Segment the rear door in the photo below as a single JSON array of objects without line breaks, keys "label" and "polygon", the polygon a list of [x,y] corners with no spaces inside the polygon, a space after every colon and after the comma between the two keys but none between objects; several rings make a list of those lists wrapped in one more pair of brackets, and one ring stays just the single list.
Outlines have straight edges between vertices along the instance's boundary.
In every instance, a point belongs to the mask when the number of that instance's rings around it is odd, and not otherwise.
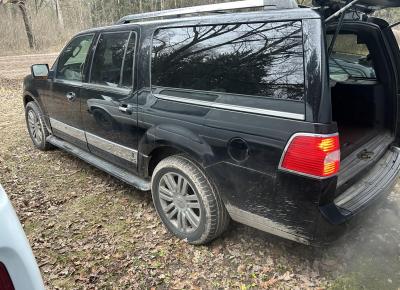
[{"label": "rear door", "polygon": [[137,108],[136,95],[134,91],[134,64],[138,31],[103,32],[99,35],[92,61],[89,80],[81,89],[80,93],[82,102],[82,119],[89,149],[91,153],[136,173],[137,159]]}]

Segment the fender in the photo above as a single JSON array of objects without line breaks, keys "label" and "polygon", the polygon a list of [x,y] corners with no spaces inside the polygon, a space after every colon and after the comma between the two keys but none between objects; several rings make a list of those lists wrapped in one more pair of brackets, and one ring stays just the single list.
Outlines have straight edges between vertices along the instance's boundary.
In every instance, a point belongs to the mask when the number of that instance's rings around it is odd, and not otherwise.
[{"label": "fender", "polygon": [[48,131],[52,133],[51,126],[49,119],[47,115],[47,111],[45,110],[45,106],[43,105],[37,92],[36,91],[33,93],[29,91],[25,90],[23,93],[23,100],[24,108],[31,98],[39,107],[42,111],[44,115],[45,125]]},{"label": "fender", "polygon": [[139,152],[144,155],[151,156],[152,152],[156,149],[167,146],[178,150],[184,152],[205,167],[211,164],[211,163],[214,158],[214,153],[209,145],[201,136],[197,135],[188,129],[178,125],[170,124],[160,124],[162,125],[155,126],[149,129],[139,143]]}]

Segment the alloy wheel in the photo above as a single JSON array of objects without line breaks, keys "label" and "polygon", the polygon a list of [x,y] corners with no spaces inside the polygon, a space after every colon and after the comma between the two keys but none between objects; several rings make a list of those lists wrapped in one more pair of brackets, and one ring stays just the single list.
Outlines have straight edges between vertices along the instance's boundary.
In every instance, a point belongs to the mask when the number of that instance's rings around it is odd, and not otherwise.
[{"label": "alloy wheel", "polygon": [[31,134],[32,137],[37,144],[41,144],[43,139],[43,135],[42,126],[39,118],[36,113],[32,110],[31,109],[28,113],[28,120],[29,130]]},{"label": "alloy wheel", "polygon": [[166,173],[160,180],[158,190],[158,196],[165,216],[176,229],[183,233],[189,233],[194,231],[199,227],[201,219],[201,206],[197,195],[186,178],[180,174],[176,173]]}]

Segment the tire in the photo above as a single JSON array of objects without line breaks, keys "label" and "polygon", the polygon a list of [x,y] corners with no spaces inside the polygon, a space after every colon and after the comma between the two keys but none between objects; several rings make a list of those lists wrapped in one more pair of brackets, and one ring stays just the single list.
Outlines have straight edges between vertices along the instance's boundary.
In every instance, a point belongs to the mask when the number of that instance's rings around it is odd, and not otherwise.
[{"label": "tire", "polygon": [[25,108],[25,117],[28,130],[30,136],[34,146],[40,150],[45,151],[52,149],[54,147],[46,141],[46,139],[50,134],[46,127],[42,112],[38,105],[34,102],[29,102]]},{"label": "tire", "polygon": [[215,187],[202,169],[194,162],[188,158],[181,155],[175,155],[162,160],[155,168],[152,178],[152,195],[154,204],[157,212],[163,223],[170,232],[179,238],[186,241],[191,244],[198,245],[206,244],[221,235],[227,228],[229,224],[230,218],[222,201]]}]

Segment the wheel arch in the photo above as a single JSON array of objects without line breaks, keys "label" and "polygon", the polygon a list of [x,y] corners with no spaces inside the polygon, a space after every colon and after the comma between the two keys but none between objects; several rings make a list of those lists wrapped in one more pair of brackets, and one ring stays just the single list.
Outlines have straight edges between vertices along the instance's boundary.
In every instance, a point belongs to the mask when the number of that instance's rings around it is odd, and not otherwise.
[{"label": "wheel arch", "polygon": [[25,108],[28,103],[33,101],[34,102],[38,105],[39,105],[42,110],[41,104],[38,101],[36,97],[37,96],[35,96],[31,93],[27,91],[25,91],[23,95],[23,103]]},{"label": "wheel arch", "polygon": [[50,133],[51,131],[51,125],[47,116],[47,113],[39,97],[32,93],[28,91],[24,91],[23,96],[23,104],[25,109],[26,105],[30,102],[33,102],[39,107],[42,112],[44,116],[45,126],[46,124],[46,126]]},{"label": "wheel arch", "polygon": [[180,126],[166,125],[159,125],[148,130],[147,132],[139,144],[139,151],[143,155],[147,157],[147,164],[144,165],[144,176],[151,177],[154,169],[160,161],[170,156],[180,154],[184,154],[203,167],[205,167],[212,162],[214,155],[212,148],[205,140],[188,129]]},{"label": "wheel arch", "polygon": [[24,91],[23,96],[23,101],[24,107],[30,102],[32,101],[36,103],[45,115],[46,117],[46,113],[45,108],[39,96],[36,94],[32,92],[28,91]]},{"label": "wheel arch", "polygon": [[159,162],[168,157],[179,154],[183,154],[187,153],[173,146],[169,145],[164,145],[156,148],[151,152],[149,156],[149,160],[147,170],[147,174],[150,178],[151,177],[155,168],[158,164]]}]

